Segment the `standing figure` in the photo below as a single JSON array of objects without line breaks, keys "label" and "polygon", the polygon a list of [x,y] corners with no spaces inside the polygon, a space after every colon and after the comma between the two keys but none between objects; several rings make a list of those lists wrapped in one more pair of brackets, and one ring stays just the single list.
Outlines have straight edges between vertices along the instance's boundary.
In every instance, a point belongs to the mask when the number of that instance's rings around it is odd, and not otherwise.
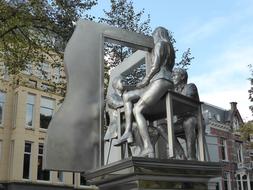
[{"label": "standing figure", "polygon": [[[189,160],[197,160],[196,153],[196,131],[198,123],[197,117],[196,113],[192,113],[188,112],[181,115],[179,115],[177,119],[179,121],[175,123],[175,127],[179,127],[179,125],[183,127],[185,135],[186,142],[187,158]],[[177,68],[176,67],[173,71],[173,79],[175,87],[175,92],[179,93],[188,97],[192,98],[197,101],[199,101],[199,97],[197,88],[195,84],[191,83],[187,84],[188,76],[188,75],[185,69]]]},{"label": "standing figure", "polygon": [[158,27],[153,31],[154,47],[151,53],[151,67],[149,71],[144,78],[140,83],[136,85],[136,90],[129,91],[123,94],[123,98],[125,111],[126,123],[126,128],[124,133],[114,145],[119,145],[127,141],[131,142],[133,137],[132,134],[132,113],[134,114],[135,118],[141,138],[143,142],[143,150],[140,156],[146,157],[154,157],[154,149],[151,143],[147,127],[147,122],[144,116],[145,113],[152,113],[152,109],[161,99],[167,92],[168,90],[172,90],[173,88],[172,70],[175,63],[175,52],[172,44],[169,39],[169,35],[167,30],[162,27]]}]

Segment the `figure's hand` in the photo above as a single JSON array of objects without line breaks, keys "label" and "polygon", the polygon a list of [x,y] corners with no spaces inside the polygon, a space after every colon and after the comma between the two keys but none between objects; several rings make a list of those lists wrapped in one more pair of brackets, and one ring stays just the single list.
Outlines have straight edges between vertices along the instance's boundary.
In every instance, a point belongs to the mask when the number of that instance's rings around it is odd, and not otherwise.
[{"label": "figure's hand", "polygon": [[136,88],[142,88],[146,86],[148,84],[148,80],[144,78],[141,82],[136,85]]}]

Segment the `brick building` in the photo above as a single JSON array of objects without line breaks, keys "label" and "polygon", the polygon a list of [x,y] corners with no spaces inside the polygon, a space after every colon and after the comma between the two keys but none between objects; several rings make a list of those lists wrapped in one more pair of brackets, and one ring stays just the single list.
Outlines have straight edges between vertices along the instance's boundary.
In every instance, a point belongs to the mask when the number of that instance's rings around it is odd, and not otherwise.
[{"label": "brick building", "polygon": [[253,189],[253,175],[252,171],[253,161],[253,155],[251,155],[252,150],[249,148],[248,143],[241,140],[238,130],[243,123],[243,121],[237,108],[237,102],[231,102],[231,106],[230,110],[226,110],[206,103],[202,106],[203,113],[205,116],[207,124],[206,127],[206,136],[208,147],[210,159],[212,161],[218,161],[222,162],[223,166],[222,174],[222,178],[217,179],[217,189],[228,190],[248,190]]}]

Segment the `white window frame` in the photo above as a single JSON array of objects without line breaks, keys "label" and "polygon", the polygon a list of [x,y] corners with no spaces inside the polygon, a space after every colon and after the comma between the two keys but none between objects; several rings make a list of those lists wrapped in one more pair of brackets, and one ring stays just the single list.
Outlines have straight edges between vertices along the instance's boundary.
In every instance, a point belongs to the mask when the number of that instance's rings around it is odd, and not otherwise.
[{"label": "white window frame", "polygon": [[14,162],[13,164],[14,156],[14,152],[15,144],[15,140],[11,140],[9,147],[10,152],[9,155],[9,162],[10,164],[8,170],[10,178],[11,176],[12,178],[13,172],[14,174],[13,168]]},{"label": "white window frame", "polygon": [[[55,107],[55,99],[50,98],[43,96],[41,96],[40,101],[40,116],[41,114],[41,108],[45,108],[52,111],[52,116],[53,118]],[[52,107],[46,107],[42,105],[42,99],[47,99],[52,101]],[[40,124],[39,127],[41,130],[46,130],[49,128],[42,128]],[[39,119],[41,119],[40,117]]]},{"label": "white window frame", "polygon": [[33,67],[32,63],[27,63],[26,66],[25,70],[21,73],[23,73],[27,75],[32,75],[33,73]]},{"label": "white window frame", "polygon": [[[218,162],[220,161],[219,154],[218,138],[217,136],[210,135],[206,135],[207,146],[207,150],[211,161],[214,162]],[[208,148],[215,148],[216,150],[216,159],[214,160],[211,159],[213,155],[210,155],[210,150],[212,150]],[[214,141],[210,142],[209,139],[211,140],[215,139],[215,143]]]},{"label": "white window frame", "polygon": [[236,149],[238,163],[244,163],[243,152],[243,147],[242,143],[238,142],[239,146],[237,150]]},{"label": "white window frame", "polygon": [[17,113],[18,105],[18,95],[17,91],[14,95],[13,111],[13,115],[12,126],[13,129],[16,128]]},{"label": "white window frame", "polygon": [[45,80],[50,80],[51,78],[50,68],[50,64],[46,62],[42,62],[44,63],[41,63],[41,69],[42,73],[41,71],[42,77],[42,79]]},{"label": "white window frame", "polygon": [[[49,180],[46,180],[38,179],[38,167],[37,165],[37,170],[36,177],[37,181],[44,183],[50,183],[52,178],[51,174],[52,176],[52,172],[51,171],[47,171],[49,172]],[[41,155],[39,152],[40,145],[42,145],[43,147],[43,151],[44,153],[44,144],[43,143],[39,143],[38,146],[38,151],[37,162],[37,164],[40,156],[42,157],[42,162],[43,160],[43,153]]]},{"label": "white window frame", "polygon": [[[227,139],[226,139],[222,137],[220,138],[221,144],[220,142],[221,152],[221,160],[224,161],[228,161],[228,155],[227,151],[228,153],[227,148]],[[222,149],[224,146],[225,155],[225,159],[222,158],[223,154],[222,156]]]},{"label": "white window frame", "polygon": [[[25,141],[24,146],[24,154],[22,155],[24,155],[23,159],[24,157],[23,162],[23,166],[22,170],[23,168],[22,179],[25,180],[31,180],[32,172],[31,174],[32,170],[32,167],[31,169],[32,163],[31,164],[32,160],[32,149],[33,143],[30,141]],[[29,177],[28,178],[24,178],[24,164],[25,154],[29,155],[30,156],[29,161]],[[25,146],[26,142],[28,145],[29,143],[31,147],[31,151],[29,152],[25,152]]]},{"label": "white window frame", "polygon": [[33,96],[34,97],[34,101],[35,102],[31,103],[27,101],[26,102],[26,115],[27,113],[27,106],[30,105],[32,106],[32,126],[28,125],[27,124],[27,120],[25,121],[25,125],[27,129],[34,129],[35,115],[35,111],[36,99],[36,95],[31,93],[28,93],[27,95],[27,99],[28,101],[28,96]]},{"label": "white window frame", "polygon": [[[64,172],[60,171],[57,171],[56,174],[58,184],[59,183],[64,183]],[[62,175],[62,179],[59,178],[58,174]]]},{"label": "white window frame", "polygon": [[3,154],[3,142],[0,138],[0,162],[2,160]]},{"label": "white window frame", "polygon": [[0,127],[3,127],[4,125],[5,111],[6,96],[6,93],[5,92],[0,90],[0,94],[4,95],[3,96],[3,101],[0,101],[0,102],[2,105],[2,118],[0,118],[1,119],[0,122]]},{"label": "white window frame", "polygon": [[59,67],[55,67],[53,70],[53,81],[56,83],[60,83],[61,81],[61,68]]},{"label": "white window frame", "polygon": [[224,175],[226,175],[226,180],[225,179],[223,176],[223,181],[225,185],[225,181],[227,181],[228,186],[228,190],[231,190],[231,184],[230,173],[226,171],[225,170]]}]

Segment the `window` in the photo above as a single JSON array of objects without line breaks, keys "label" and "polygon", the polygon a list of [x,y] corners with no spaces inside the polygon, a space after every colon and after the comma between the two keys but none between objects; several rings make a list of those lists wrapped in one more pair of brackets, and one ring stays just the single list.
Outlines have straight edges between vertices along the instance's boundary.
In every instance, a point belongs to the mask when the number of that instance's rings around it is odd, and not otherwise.
[{"label": "window", "polygon": [[218,141],[217,137],[213,136],[206,136],[206,139],[208,151],[210,157],[210,161],[214,162],[218,162],[220,161],[219,156]]},{"label": "window", "polygon": [[230,179],[230,173],[228,172],[224,172],[223,183],[224,181],[224,190],[231,190]]},{"label": "window", "polygon": [[2,158],[2,140],[0,140],[0,161]]},{"label": "window", "polygon": [[34,117],[34,116],[35,100],[36,96],[32,94],[28,94],[27,98],[26,109],[26,125],[28,128],[32,128],[33,127]]},{"label": "window", "polygon": [[33,88],[37,88],[37,81],[36,81],[29,79],[29,86]]},{"label": "window", "polygon": [[80,174],[80,185],[83,186],[81,185],[86,185],[86,180],[83,174],[81,172]]},{"label": "window", "polygon": [[242,190],[241,183],[241,179],[240,174],[237,174],[236,176],[237,190]]},{"label": "window", "polygon": [[72,180],[74,186],[75,184],[75,173],[73,171],[72,176]]},{"label": "window", "polygon": [[227,160],[227,144],[225,139],[223,138],[220,139],[221,143],[221,159],[223,160]]},{"label": "window", "polygon": [[55,67],[54,70],[53,80],[55,83],[59,83],[60,82],[61,74],[60,75],[61,71],[60,73],[60,67]]},{"label": "window", "polygon": [[31,151],[32,143],[30,142],[25,142],[24,153],[23,169],[23,178],[26,179],[30,179],[30,168],[31,162],[30,164],[31,160]]},{"label": "window", "polygon": [[54,91],[55,88],[53,88],[55,87],[44,83],[41,84],[41,89],[47,92],[50,91]]},{"label": "window", "polygon": [[242,143],[238,142],[236,142],[236,147],[237,159],[238,163],[242,163],[243,161]]},{"label": "window", "polygon": [[242,178],[243,190],[248,190],[247,176],[248,175],[243,175]]},{"label": "window", "polygon": [[220,182],[216,183],[216,187],[215,188],[216,190],[220,190],[220,183],[218,183]]},{"label": "window", "polygon": [[50,79],[50,68],[49,64],[44,62],[45,63],[38,63],[36,66],[35,73],[34,71],[35,75],[35,76],[39,77],[41,79],[45,80]]},{"label": "window", "polygon": [[33,66],[30,62],[29,64],[26,64],[26,67],[24,71],[23,72],[24,74],[31,75],[33,72]]},{"label": "window", "polygon": [[3,125],[4,115],[4,109],[5,97],[5,93],[0,91],[0,126]]},{"label": "window", "polygon": [[216,121],[220,122],[221,120],[221,118],[219,114],[216,114],[215,117]]},{"label": "window", "polygon": [[12,121],[12,127],[15,128],[16,128],[16,124],[17,114],[18,98],[18,93],[15,93],[14,97],[13,108],[13,117],[14,119]]},{"label": "window", "polygon": [[50,79],[51,75],[50,77],[50,68],[49,64],[44,62],[45,63],[40,64],[41,66],[41,70],[42,76],[41,74],[42,77],[41,78],[45,80]]},{"label": "window", "polygon": [[9,152],[9,164],[10,162],[8,170],[9,174],[9,176],[13,176],[13,171],[14,173],[13,168],[13,166],[14,162],[13,164],[14,156],[14,149],[15,141],[13,140],[11,140],[9,148],[10,152],[9,150],[10,154]]},{"label": "window", "polygon": [[238,118],[234,116],[232,124],[235,131],[239,129],[239,123]]},{"label": "window", "polygon": [[252,142],[253,144],[253,134],[250,134],[250,142]]},{"label": "window", "polygon": [[37,172],[37,179],[40,180],[49,181],[50,179],[50,171],[46,170],[42,170],[43,154],[43,144],[39,144],[38,155],[38,162],[37,167],[38,165]]},{"label": "window", "polygon": [[47,129],[50,122],[52,118],[53,113],[54,101],[53,99],[49,99],[49,98],[42,97],[41,99],[40,116],[40,128]]},{"label": "window", "polygon": [[57,173],[57,178],[58,182],[63,182],[63,172],[59,171]]},{"label": "window", "polygon": [[4,63],[0,63],[0,75],[1,79],[6,80],[4,81],[8,81],[9,80],[8,69]]}]

